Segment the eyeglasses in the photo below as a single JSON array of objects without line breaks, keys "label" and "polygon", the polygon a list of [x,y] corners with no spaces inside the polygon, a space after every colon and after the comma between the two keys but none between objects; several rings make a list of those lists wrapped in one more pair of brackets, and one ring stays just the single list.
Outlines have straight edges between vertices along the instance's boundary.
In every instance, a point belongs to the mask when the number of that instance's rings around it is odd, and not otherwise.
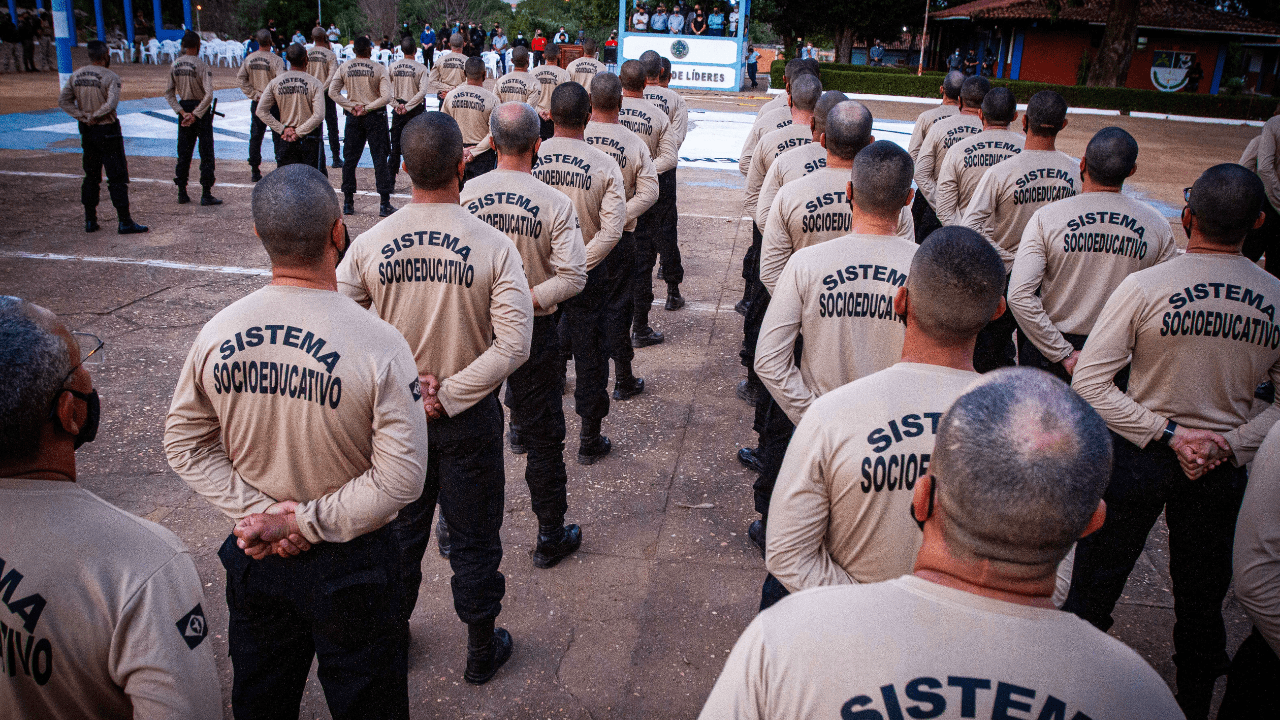
[{"label": "eyeglasses", "polygon": [[73,332],[72,334],[78,345],[79,350],[78,361],[71,369],[63,379],[62,384],[66,383],[78,368],[85,366],[99,368],[105,364],[105,342],[93,334],[78,332]]}]

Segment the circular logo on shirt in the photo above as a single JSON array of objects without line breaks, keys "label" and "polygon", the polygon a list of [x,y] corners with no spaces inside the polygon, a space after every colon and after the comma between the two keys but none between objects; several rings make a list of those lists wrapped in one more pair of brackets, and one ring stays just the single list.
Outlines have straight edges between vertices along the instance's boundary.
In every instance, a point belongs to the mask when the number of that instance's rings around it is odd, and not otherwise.
[{"label": "circular logo on shirt", "polygon": [[672,56],[677,59],[684,59],[689,53],[689,45],[683,40],[678,39],[672,42],[671,49]]}]

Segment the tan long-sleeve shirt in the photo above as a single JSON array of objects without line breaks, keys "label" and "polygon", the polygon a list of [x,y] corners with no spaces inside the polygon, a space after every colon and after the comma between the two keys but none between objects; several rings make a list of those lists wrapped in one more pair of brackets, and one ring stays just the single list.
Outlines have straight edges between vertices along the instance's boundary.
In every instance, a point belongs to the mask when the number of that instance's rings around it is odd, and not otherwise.
[{"label": "tan long-sleeve shirt", "polygon": [[946,153],[951,147],[965,139],[982,131],[982,122],[976,114],[958,113],[939,119],[929,130],[917,153],[915,160],[915,178],[918,190],[932,206],[936,208],[935,194],[938,175]]},{"label": "tan long-sleeve shirt", "polygon": [[66,113],[80,122],[90,125],[110,124],[118,120],[116,109],[120,98],[121,82],[119,76],[109,69],[94,65],[88,65],[77,70],[62,89],[59,98],[59,107]]},{"label": "tan long-sleeve shirt", "polygon": [[112,506],[74,482],[2,477],[0,481],[0,543],[5,589],[0,611],[5,644],[5,677],[0,683],[0,716],[46,720],[167,720],[173,718],[222,719],[222,696],[203,601],[202,586],[190,553],[171,531]]},{"label": "tan long-sleeve shirt", "polygon": [[749,174],[754,153],[761,137],[768,133],[791,125],[793,120],[790,108],[785,102],[784,95],[784,103],[781,107],[762,112],[758,114],[745,140],[740,155],[739,170],[744,177]]},{"label": "tan long-sleeve shirt", "polygon": [[1257,173],[1262,180],[1265,187],[1268,200],[1275,209],[1280,213],[1280,116],[1273,116],[1264,124],[1257,148]]},{"label": "tan long-sleeve shirt", "polygon": [[446,93],[461,85],[466,84],[465,67],[467,55],[449,50],[436,59],[428,77],[429,90],[437,94],[442,92]]},{"label": "tan long-sleeve shirt", "polygon": [[648,146],[655,170],[659,174],[675,168],[678,162],[679,140],[671,130],[671,125],[665,113],[648,100],[624,96],[619,114],[619,122],[634,133]]},{"label": "tan long-sleeve shirt", "polygon": [[544,64],[534,69],[531,74],[541,83],[541,94],[539,102],[536,108],[541,111],[550,111],[552,94],[558,86],[571,80],[569,73],[564,69],[556,65]]},{"label": "tan long-sleeve shirt", "polygon": [[627,201],[627,222],[624,230],[628,232],[634,231],[639,217],[657,201],[659,193],[658,178],[648,148],[640,137],[620,123],[606,123],[592,122],[587,125],[584,136],[587,143],[601,150],[614,159],[622,172]]},{"label": "tan long-sleeve shirt", "polygon": [[744,196],[744,214],[750,217],[756,217],[760,193],[769,170],[776,159],[785,153],[813,143],[811,127],[791,124],[763,135],[757,143],[752,154],[751,166],[747,174],[747,181]]},{"label": "tan long-sleeve shirt", "polygon": [[526,173],[497,169],[466,182],[461,194],[461,204],[467,211],[506,235],[513,241],[519,252],[535,304],[535,315],[549,315],[555,312],[559,303],[578,294],[586,284],[586,252],[576,211],[568,197]]},{"label": "tan long-sleeve shirt", "polygon": [[1011,271],[1026,225],[1035,212],[1049,203],[1073,196],[1080,191],[1079,161],[1057,150],[1025,150],[987,170],[979,182],[960,222],[984,236],[997,250],[1005,264],[1006,273]]},{"label": "tan long-sleeve shirt", "polygon": [[624,178],[617,162],[607,154],[583,141],[560,137],[554,137],[540,145],[538,162],[533,171],[536,178],[570,197],[577,212],[587,252],[587,270],[593,269],[606,257],[620,239],[628,218]]},{"label": "tan long-sleeve shirt", "polygon": [[688,106],[682,95],[676,91],[659,85],[648,85],[644,91],[644,98],[666,113],[671,124],[671,132],[675,133],[677,150],[682,145],[688,131]]},{"label": "tan long-sleeve shirt", "polygon": [[913,130],[907,149],[913,160],[917,159],[919,151],[928,132],[935,123],[942,119],[959,113],[961,109],[956,105],[943,104],[924,111],[919,114],[914,125]]},{"label": "tan long-sleeve shirt", "polygon": [[270,285],[219,311],[200,331],[184,363],[166,421],[164,446],[169,463],[185,483],[233,520],[264,511],[276,501],[299,501],[296,516],[302,535],[312,542],[345,542],[379,528],[421,494],[426,466],[426,427],[413,359],[401,334],[338,293],[324,290]]},{"label": "tan long-sleeve shirt", "polygon": [[1092,192],[1052,203],[1035,212],[1026,226],[1012,270],[1007,299],[1021,329],[1047,359],[1056,363],[1074,352],[1074,347],[1063,337],[1064,333],[1087,335],[1094,329],[1098,315],[1116,287],[1130,274],[1173,258],[1177,249],[1168,223],[1157,210],[1145,203],[1114,192]]},{"label": "tan long-sleeve shirt", "polygon": [[782,154],[770,166],[761,185],[756,203],[756,213],[755,218],[758,228],[766,228],[769,211],[778,191],[788,182],[798,179],[827,166],[827,150],[818,143],[811,143]]},{"label": "tan long-sleeve shirt", "polygon": [[597,74],[607,71],[607,66],[595,58],[583,56],[570,62],[565,69],[569,73],[571,80],[580,84],[589,91],[591,82]]},{"label": "tan long-sleeve shirt", "polygon": [[539,105],[542,93],[541,84],[533,75],[526,70],[517,69],[510,72],[500,78],[495,85],[494,91],[501,102],[525,102],[535,107]]},{"label": "tan long-sleeve shirt", "polygon": [[[463,139],[464,145],[469,146],[479,145],[489,134],[489,119],[492,111],[501,103],[496,95],[483,87],[467,84],[458,87],[448,93],[442,102],[441,109],[458,123]],[[488,144],[482,147],[488,150]]]},{"label": "tan long-sleeve shirt", "polygon": [[244,60],[237,73],[237,78],[242,92],[252,101],[257,101],[271,80],[286,71],[285,63],[280,57],[269,50],[260,49],[249,54]]},{"label": "tan long-sleeve shirt", "polygon": [[370,307],[404,335],[413,351],[419,373],[433,375],[441,381],[438,398],[450,417],[468,409],[494,390],[529,358],[533,323],[532,299],[518,249],[507,236],[475,217],[460,205],[411,203],[356,238],[338,269],[339,290],[364,307]]},{"label": "tan long-sleeve shirt", "polygon": [[935,195],[937,216],[944,225],[959,225],[981,179],[987,170],[1022,152],[1026,137],[1010,130],[993,128],[985,130],[952,146],[944,156],[938,174]]},{"label": "tan long-sleeve shirt", "polygon": [[181,55],[171,65],[168,85],[164,97],[174,112],[181,116],[183,112],[179,101],[199,101],[192,113],[196,118],[203,118],[212,104],[214,87],[212,71],[208,64],[197,56]]},{"label": "tan long-sleeve shirt", "polygon": [[[1142,448],[1160,434],[1170,418],[1182,426],[1221,432],[1231,445],[1237,465],[1247,464],[1280,414],[1280,406],[1274,405],[1253,418],[1251,410],[1257,385],[1265,379],[1280,383],[1280,326],[1275,325],[1275,302],[1280,296],[1280,282],[1242,256],[1189,253],[1126,277],[1106,303],[1079,358],[1071,386],[1091,404],[1111,429]],[[1127,364],[1132,364],[1127,392],[1122,392],[1114,385],[1114,374]]]},{"label": "tan long-sleeve shirt", "polygon": [[[272,80],[262,94],[256,111],[257,117],[277,134],[281,134],[289,127],[293,127],[299,137],[309,134],[321,125],[324,119],[325,108],[323,84],[313,76],[300,70],[290,70]],[[279,120],[272,116],[270,110],[279,105]]]},{"label": "tan long-sleeve shirt", "polygon": [[[356,57],[342,64],[332,79],[329,88],[329,95],[344,111],[352,112],[357,105],[363,105],[366,111],[373,111],[385,107],[392,99],[392,86],[385,66],[370,59]],[[345,89],[346,95],[342,94]]]},{"label": "tan long-sleeve shirt", "polygon": [[424,64],[418,62],[411,57],[407,57],[393,63],[389,68],[388,73],[392,87],[393,109],[403,101],[405,110],[412,110],[422,104],[428,90],[427,76],[428,71]]},{"label": "tan long-sleeve shirt", "polygon": [[768,570],[793,592],[825,585],[878,582],[911,572],[923,535],[907,515],[916,481],[928,473],[939,422],[951,405],[979,377],[977,373],[934,365],[901,362],[828,392],[815,401],[799,423],[786,454],[771,503],[766,559]]},{"label": "tan long-sleeve shirt", "polygon": [[[905,335],[905,319],[893,310],[893,297],[905,283],[917,246],[913,241],[896,237],[848,234],[798,251],[787,264],[777,282],[759,334],[755,356],[755,371],[778,404],[795,424],[817,398],[845,384],[888,367],[900,359]],[[803,353],[797,363],[794,346],[798,337],[803,339]]]},{"label": "tan long-sleeve shirt", "polygon": [[326,94],[328,91],[330,82],[333,76],[337,71],[339,64],[336,54],[328,47],[315,45],[308,51],[306,72],[314,77],[322,83]]},{"label": "tan long-sleeve shirt", "polygon": [[1251,140],[1243,151],[1238,163],[1256,174],[1258,170],[1258,149],[1261,142],[1261,134]]},{"label": "tan long-sleeve shirt", "polygon": [[1276,513],[1280,505],[1280,424],[1272,426],[1254,458],[1237,521],[1233,555],[1234,577],[1234,593],[1252,621],[1274,652],[1280,653],[1280,514]]}]

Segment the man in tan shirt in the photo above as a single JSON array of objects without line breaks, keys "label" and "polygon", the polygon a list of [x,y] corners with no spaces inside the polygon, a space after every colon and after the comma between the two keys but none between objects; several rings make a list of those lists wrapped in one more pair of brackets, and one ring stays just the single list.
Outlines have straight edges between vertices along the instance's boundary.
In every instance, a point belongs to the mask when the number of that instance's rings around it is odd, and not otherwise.
[{"label": "man in tan shirt", "polygon": [[544,53],[546,62],[537,66],[532,73],[541,85],[541,92],[539,104],[535,106],[542,120],[540,136],[544,141],[554,136],[554,121],[551,110],[551,99],[555,89],[561,85],[572,80],[568,71],[558,65],[559,45],[549,42]]},{"label": "man in tan shirt", "polygon": [[787,62],[784,68],[784,93],[767,103],[758,110],[755,121],[745,140],[740,153],[739,170],[745,177],[749,173],[753,154],[760,137],[765,133],[790,124],[789,113],[780,111],[789,111],[791,86],[795,79],[803,75],[817,75],[805,60],[794,59]]},{"label": "man in tan shirt", "polygon": [[461,129],[467,160],[467,169],[464,182],[492,170],[496,163],[496,157],[488,139],[490,115],[500,102],[496,94],[482,87],[487,73],[483,59],[472,57],[465,62],[466,82],[448,93],[441,104],[441,111],[453,118]]},{"label": "man in tan shirt", "polygon": [[[1280,415],[1280,407],[1273,404],[1255,416],[1254,393],[1259,381],[1280,379],[1280,333],[1274,323],[1275,299],[1280,296],[1280,282],[1239,254],[1246,232],[1261,225],[1266,192],[1257,176],[1237,164],[1222,164],[1207,169],[1189,190],[1181,221],[1190,238],[1186,254],[1127,276],[1105,304],[1075,368],[1072,386],[1108,422],[1116,452],[1106,499],[1108,519],[1101,531],[1077,545],[1072,585],[1064,607],[1104,630],[1112,625],[1112,610],[1153,525],[1163,512],[1168,527],[1175,616],[1174,651],[1179,702],[1188,718],[1206,718],[1215,680],[1228,666],[1221,606],[1232,577],[1232,538],[1246,483],[1245,467]],[[1130,368],[1127,390],[1122,391],[1112,378],[1127,364]]]},{"label": "man in tan shirt", "polygon": [[590,92],[592,79],[598,74],[608,71],[607,65],[596,58],[597,45],[595,40],[586,37],[582,43],[584,54],[567,65],[565,69],[570,75],[570,79],[582,85]]},{"label": "man in tan shirt", "polygon": [[531,168],[539,146],[540,118],[528,103],[514,102],[501,104],[490,117],[490,131],[497,156],[497,169],[464,185],[460,203],[470,213],[504,233],[516,244],[531,288],[534,314],[529,359],[507,378],[506,404],[511,410],[512,446],[527,455],[525,478],[539,527],[533,557],[535,566],[548,568],[575,551],[582,541],[579,525],[563,523],[567,509],[567,476],[564,461],[565,419],[562,407],[564,368],[557,324],[559,304],[578,294],[587,283],[586,254],[576,211],[568,197],[533,177]]},{"label": "man in tan shirt", "polygon": [[[940,418],[960,395],[979,378],[971,362],[976,335],[992,317],[1003,312],[1004,273],[996,252],[971,230],[953,227],[934,231],[910,261],[907,285],[892,291],[890,318],[905,318],[905,329],[897,329],[899,354],[883,369],[841,386],[814,401],[799,424],[774,496],[766,562],[771,574],[790,592],[826,585],[881,582],[910,572],[922,539],[918,528],[906,518],[917,479],[928,474]],[[895,238],[894,243],[915,243]]]},{"label": "man in tan shirt", "polygon": [[396,330],[339,294],[334,269],[349,243],[335,193],[318,169],[299,164],[274,170],[253,189],[253,225],[272,262],[273,283],[223,309],[200,330],[185,361],[166,421],[164,444],[169,464],[188,485],[237,524],[217,553],[226,571],[230,650],[234,672],[232,707],[236,716],[257,717],[296,711],[312,662],[318,657],[321,680],[334,717],[350,717],[357,713],[407,716],[407,625],[403,614],[397,545],[387,523],[421,494],[427,432],[417,374],[408,345]]},{"label": "man in tan shirt", "polygon": [[444,96],[450,91],[466,82],[465,69],[465,62],[468,56],[462,52],[465,42],[461,33],[453,33],[449,39],[449,50],[437,58],[434,66],[431,70],[428,79],[429,89],[436,93],[437,99],[443,101]]},{"label": "man in tan shirt", "polygon": [[262,178],[260,169],[262,141],[268,127],[257,116],[257,105],[262,93],[273,78],[285,71],[284,62],[274,51],[274,43],[271,31],[261,28],[254,36],[260,48],[245,57],[237,73],[237,79],[241,90],[251,101],[250,110],[251,118],[248,162],[251,167],[251,178],[254,183]]},{"label": "man in tan shirt", "polygon": [[[767,226],[768,211],[779,189],[787,183],[805,176],[826,166],[827,150],[820,142],[812,142],[782,154],[771,165],[762,183],[756,203],[755,223],[762,229]],[[811,138],[820,138],[825,129],[827,116],[832,108],[848,99],[844,92],[832,90],[823,92],[815,106],[811,119]]]},{"label": "man in tan shirt", "polygon": [[541,96],[541,83],[528,71],[530,54],[527,48],[522,46],[512,49],[512,71],[500,77],[495,86],[494,91],[501,102],[524,102],[536,107],[540,104]]},{"label": "man in tan shirt", "polygon": [[646,82],[642,97],[667,115],[669,122],[668,133],[676,155],[670,168],[659,172],[659,198],[652,211],[653,215],[651,233],[655,251],[660,259],[658,277],[667,284],[665,309],[669,311],[679,310],[686,304],[678,289],[685,275],[678,243],[677,175],[678,155],[688,130],[688,109],[682,95],[661,85],[663,65],[661,56],[653,51],[645,51],[640,59],[646,69]]},{"label": "man in tan shirt", "polygon": [[372,44],[368,38],[361,36],[354,41],[355,57],[342,64],[330,83],[328,94],[344,111],[345,117],[342,190],[344,195],[343,214],[354,215],[354,195],[357,189],[356,170],[367,142],[374,167],[376,188],[381,200],[379,216],[387,217],[396,211],[390,203],[390,195],[394,188],[395,174],[389,163],[390,142],[385,108],[392,101],[392,86],[385,66],[371,60]]},{"label": "man in tan shirt", "polygon": [[410,341],[424,386],[429,424],[429,459],[423,496],[400,513],[392,528],[403,551],[402,572],[408,591],[405,619],[416,602],[424,556],[437,500],[447,527],[455,611],[470,628],[466,680],[474,684],[486,683],[511,654],[512,640],[506,630],[494,627],[505,591],[505,579],[498,569],[503,554],[499,534],[504,512],[503,417],[496,392],[503,381],[529,359],[534,310],[519,251],[509,238],[460,206],[460,186],[465,167],[461,132],[453,118],[433,111],[411,120],[401,134],[405,165],[413,184],[413,202],[357,238],[338,270],[339,290],[391,323]]},{"label": "man in tan shirt", "polygon": [[[915,408],[905,407],[914,432],[936,437],[927,472],[914,483],[909,515],[924,528],[912,574],[878,583],[817,588],[791,597],[757,616],[736,644],[700,715],[701,720],[734,719],[964,717],[1098,718],[1108,716],[1152,720],[1181,717],[1165,681],[1131,648],[1055,609],[1051,603],[1056,567],[1077,538],[1099,528],[1108,512],[1099,501],[1107,484],[1110,454],[1105,426],[1093,411],[1057,379],[1028,370],[1004,370],[984,377],[937,420],[911,418]],[[897,455],[903,419],[886,412],[880,428],[891,443],[885,453]]]},{"label": "man in tan shirt", "polygon": [[0,684],[0,706],[5,717],[49,720],[189,718],[215,720],[222,718],[221,694],[203,606],[202,586],[190,553],[171,531],[110,505],[77,483],[76,449],[96,436],[101,406],[85,363],[100,359],[101,342],[91,335],[72,334],[52,312],[15,297],[0,296],[0,501],[5,509],[0,522],[0,572],[5,588],[0,611],[6,676]]},{"label": "man in tan shirt", "polygon": [[1264,125],[1257,141],[1254,160],[1256,172],[1266,188],[1267,202],[1262,209],[1268,218],[1263,226],[1250,232],[1244,247],[1245,256],[1255,261],[1266,254],[1266,270],[1274,275],[1280,275],[1280,105],[1275,113]]},{"label": "man in tan shirt", "polygon": [[[919,152],[929,131],[938,121],[959,113],[961,88],[966,76],[958,70],[952,70],[944,78],[939,90],[943,100],[940,105],[920,113],[916,121],[907,147],[914,163],[918,163]],[[913,202],[912,211],[917,243],[922,242],[925,237],[941,225],[932,209],[922,193],[917,192]]]},{"label": "man in tan shirt", "polygon": [[1034,213],[1026,226],[1010,276],[1008,299],[1022,337],[1019,350],[1020,364],[1038,367],[1069,381],[1087,338],[1112,292],[1129,275],[1170,259],[1178,252],[1168,223],[1159,211],[1143,202],[1122,194],[1124,181],[1136,171],[1138,144],[1126,131],[1113,127],[1100,130],[1089,143],[1080,166],[1081,194],[1049,204]]},{"label": "man in tan shirt", "polygon": [[[982,131],[983,127],[980,117],[982,103],[990,88],[990,82],[983,76],[974,76],[966,79],[962,85],[959,112],[936,121],[928,131],[916,156],[916,174],[915,179],[919,193],[924,195],[932,210],[936,213],[937,201],[935,195],[938,176],[944,158],[950,148],[965,139]],[[917,225],[933,226],[926,216],[923,223],[917,221]]]},{"label": "man in tan shirt", "polygon": [[332,50],[325,29],[318,26],[312,29],[311,36],[314,45],[308,50],[307,72],[322,83],[325,107],[325,122],[330,150],[331,167],[336,168],[342,167],[340,142],[336,104],[328,93],[331,80],[338,70],[339,64],[336,54]]},{"label": "man in tan shirt", "polygon": [[215,160],[213,140],[213,115],[210,111],[214,87],[211,68],[199,57],[201,40],[198,34],[187,30],[182,39],[182,53],[171,65],[168,85],[164,97],[179,118],[175,183],[178,187],[178,203],[183,204],[191,202],[186,190],[192,156],[198,141],[200,156],[200,181],[202,188],[201,205],[208,206],[221,204],[221,200],[212,196],[211,189],[215,183]]},{"label": "man in tan shirt", "polygon": [[327,176],[321,153],[324,110],[324,84],[305,71],[308,56],[305,47],[295,43],[286,50],[286,57],[291,69],[273,79],[263,91],[256,110],[258,117],[273,131],[277,168],[292,164],[303,164],[315,167]]},{"label": "man in tan shirt", "polygon": [[106,43],[92,39],[87,45],[90,64],[78,69],[60,91],[59,108],[77,120],[82,143],[85,176],[81,188],[81,201],[85,211],[85,233],[99,231],[96,209],[99,201],[102,174],[105,167],[109,194],[117,213],[119,234],[145,233],[148,228],[135,222],[130,215],[128,193],[129,178],[122,133],[116,112],[120,94],[120,77],[110,70],[110,56]]},{"label": "man in tan shirt", "polygon": [[406,36],[401,41],[400,46],[403,57],[390,66],[388,72],[392,88],[392,100],[390,104],[392,111],[388,165],[393,178],[398,174],[401,164],[400,140],[403,127],[411,120],[424,112],[424,102],[428,89],[428,71],[424,64],[416,62],[417,44],[412,36]]},{"label": "man in tan shirt", "polygon": [[587,253],[587,281],[582,293],[563,302],[562,336],[572,348],[575,371],[575,410],[582,420],[577,462],[588,466],[610,453],[611,441],[599,431],[609,410],[608,379],[608,309],[611,297],[616,300],[629,292],[632,266],[629,260],[613,253],[629,220],[624,178],[618,163],[609,155],[584,141],[592,110],[590,97],[580,84],[569,81],[555,89],[551,104],[556,135],[541,144],[534,176],[572,199],[581,225]]},{"label": "man in tan shirt", "polygon": [[[649,149],[642,139],[621,123],[619,114],[624,100],[623,87],[617,75],[605,72],[594,76],[600,80],[589,93],[592,106],[591,120],[584,132],[585,141],[613,158],[622,172],[627,204],[627,221],[621,238],[609,255],[624,267],[633,266],[635,261],[635,237],[639,220],[648,214],[658,199],[659,183]],[[609,289],[606,305],[607,345],[615,366],[615,384],[612,397],[616,400],[626,400],[644,391],[644,380],[634,376],[632,365],[634,354],[630,332],[632,326],[635,278],[631,277]]]},{"label": "man in tan shirt", "polygon": [[1025,136],[1009,129],[1009,125],[1017,118],[1016,99],[1008,88],[995,88],[984,98],[979,114],[983,127],[983,131],[952,146],[943,157],[936,187],[937,217],[945,225],[959,225],[980,180],[988,169],[1021,152],[1025,142]]}]

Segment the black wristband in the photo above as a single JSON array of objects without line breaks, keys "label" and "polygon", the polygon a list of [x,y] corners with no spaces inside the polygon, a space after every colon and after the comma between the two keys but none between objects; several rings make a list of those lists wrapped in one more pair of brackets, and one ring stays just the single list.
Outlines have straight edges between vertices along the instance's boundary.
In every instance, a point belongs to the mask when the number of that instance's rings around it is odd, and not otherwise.
[{"label": "black wristband", "polygon": [[1173,420],[1169,420],[1161,436],[1161,441],[1167,445],[1171,445],[1175,435],[1178,425]]}]

